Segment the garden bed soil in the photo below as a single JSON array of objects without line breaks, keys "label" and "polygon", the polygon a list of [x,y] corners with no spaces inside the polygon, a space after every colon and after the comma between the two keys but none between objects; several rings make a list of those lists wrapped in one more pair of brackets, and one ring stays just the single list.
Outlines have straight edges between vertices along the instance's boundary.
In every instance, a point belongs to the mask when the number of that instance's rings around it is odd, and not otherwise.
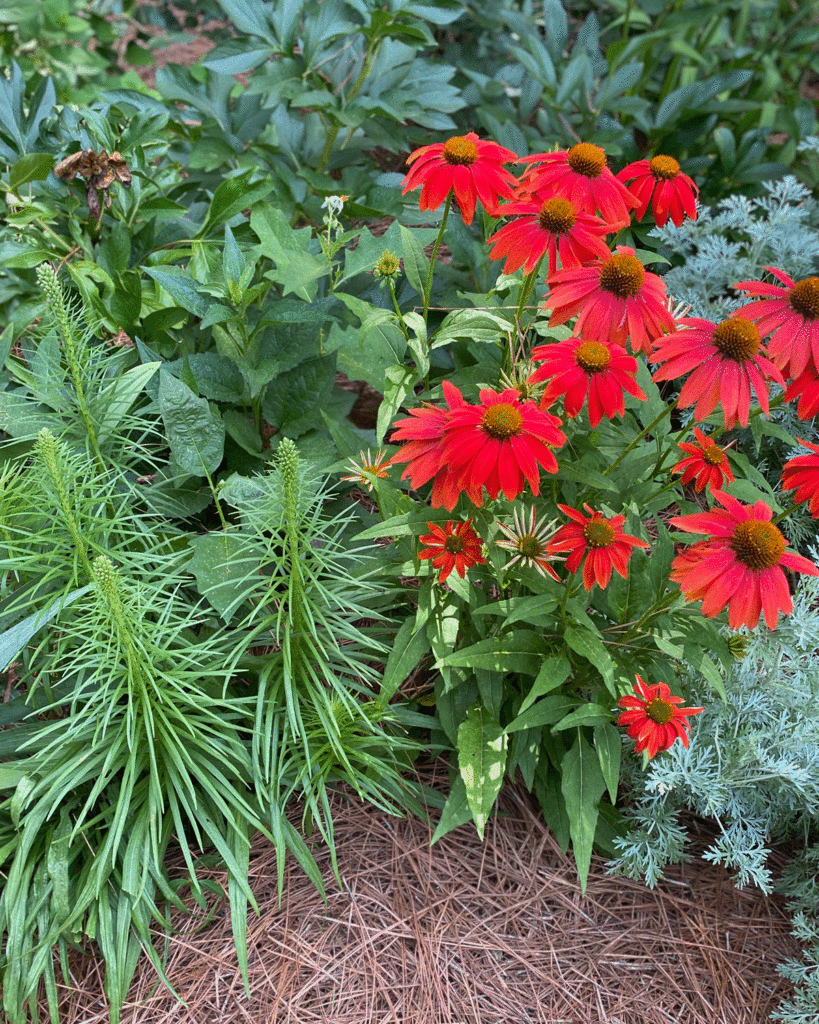
[{"label": "garden bed soil", "polygon": [[[234,950],[227,902],[214,899],[204,912],[188,899],[193,914],[174,918],[180,933],[169,941],[157,935],[157,951],[167,950],[167,975],[186,1005],[179,1003],[160,983],[146,957],[140,963],[122,1015],[122,1024],[530,1024],[763,1024],[792,987],[775,970],[779,961],[800,955],[782,902],[753,890],[736,890],[727,871],[695,856],[711,839],[707,824],[691,818],[693,862],[668,868],[668,878],[652,891],[641,882],[608,876],[602,858],[594,858],[585,896],[581,892],[572,860],[562,854],[528,793],[519,786],[505,789],[481,844],[472,825],[460,827],[431,847],[429,823],[392,817],[369,806],[336,797],[334,811],[341,889],[333,878],[328,850],[315,846],[328,894],[326,906],[293,861],[287,865],[283,900],[277,899],[275,854],[269,843],[257,838],[251,850],[250,882],[261,913],[248,919],[250,998],[245,996]],[[106,1024],[100,959],[72,957],[73,990],[62,987],[63,1024]],[[426,780],[446,789],[445,768]],[[223,871],[202,874],[225,884]]]}]

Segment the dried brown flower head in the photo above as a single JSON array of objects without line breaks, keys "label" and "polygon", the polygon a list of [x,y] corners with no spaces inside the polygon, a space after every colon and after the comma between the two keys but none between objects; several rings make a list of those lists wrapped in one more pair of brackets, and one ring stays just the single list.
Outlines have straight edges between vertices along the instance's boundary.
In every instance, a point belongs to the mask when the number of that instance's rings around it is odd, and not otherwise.
[{"label": "dried brown flower head", "polygon": [[131,173],[120,153],[116,151],[109,156],[104,149],[98,153],[93,148],[72,154],[58,163],[54,170],[56,176],[66,181],[72,181],[77,176],[81,177],[86,185],[86,193],[90,216],[98,220],[101,216],[99,192],[103,192],[106,209],[111,205],[110,187],[116,180],[129,189],[131,184]]}]

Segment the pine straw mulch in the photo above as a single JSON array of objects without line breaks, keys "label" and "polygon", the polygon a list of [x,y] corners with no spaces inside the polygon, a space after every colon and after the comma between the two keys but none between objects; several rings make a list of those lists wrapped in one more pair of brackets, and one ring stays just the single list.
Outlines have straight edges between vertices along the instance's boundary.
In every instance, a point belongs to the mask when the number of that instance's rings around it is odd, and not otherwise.
[{"label": "pine straw mulch", "polygon": [[[167,975],[187,1005],[182,1005],[161,985],[146,958],[140,963],[121,1020],[127,1024],[615,1024],[761,1024],[791,988],[774,970],[782,958],[800,955],[782,904],[753,890],[737,891],[724,869],[700,860],[668,869],[669,879],[652,891],[639,882],[606,876],[604,862],[596,857],[583,898],[570,859],[563,856],[524,789],[508,787],[481,845],[472,825],[460,827],[430,848],[431,830],[423,821],[398,819],[339,797],[334,804],[341,891],[334,882],[326,850],[316,849],[328,892],[327,906],[296,867],[289,862],[281,907],[277,901],[275,857],[268,843],[256,840],[251,853],[250,880],[262,913],[249,916],[248,937],[251,997],[246,999],[238,972],[226,904],[215,899],[207,910],[175,917],[180,933],[168,944]],[[63,1024],[102,1024],[109,1018],[102,994],[102,963],[92,958],[73,957],[74,991],[64,990]],[[709,841],[701,824],[694,821],[694,853]],[[224,882],[224,874],[214,870],[209,876]]]}]

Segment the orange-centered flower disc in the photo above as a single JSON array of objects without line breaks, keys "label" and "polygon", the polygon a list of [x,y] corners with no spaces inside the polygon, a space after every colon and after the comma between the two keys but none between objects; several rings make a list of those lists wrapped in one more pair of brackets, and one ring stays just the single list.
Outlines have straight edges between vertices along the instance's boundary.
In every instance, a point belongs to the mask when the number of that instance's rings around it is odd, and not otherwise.
[{"label": "orange-centered flower disc", "polygon": [[600,272],[600,288],[622,299],[633,297],[639,293],[645,280],[645,271],[643,265],[635,256],[621,253],[613,255],[604,265]]},{"label": "orange-centered flower disc", "polygon": [[737,525],[732,534],[729,543],[738,561],[753,571],[763,571],[779,564],[786,546],[785,539],[777,527],[770,522],[755,520],[748,520]]},{"label": "orange-centered flower disc", "polygon": [[589,178],[598,178],[606,166],[605,152],[602,148],[590,143],[579,143],[568,150],[568,165],[576,173]]},{"label": "orange-centered flower disc", "polygon": [[570,231],[577,219],[574,207],[568,199],[561,196],[555,196],[544,202],[538,215],[538,221],[541,228],[554,234],[564,234]]},{"label": "orange-centered flower disc", "polygon": [[727,457],[722,449],[714,443],[703,445],[702,453],[702,457],[709,465],[718,466],[727,462]]},{"label": "orange-centered flower disc", "polygon": [[508,403],[501,403],[493,405],[486,409],[482,416],[481,424],[485,432],[495,439],[504,440],[518,433],[523,425],[523,415],[515,405]]},{"label": "orange-centered flower disc", "polygon": [[455,165],[471,165],[476,161],[478,153],[475,143],[465,137],[456,136],[451,138],[444,144],[443,151],[444,158],[448,164]]},{"label": "orange-centered flower disc", "polygon": [[740,317],[729,317],[717,325],[714,331],[713,342],[722,355],[739,363],[753,359],[760,347],[760,335],[755,323]]},{"label": "orange-centered flower disc", "polygon": [[611,361],[611,353],[608,347],[597,341],[583,341],[578,347],[575,354],[575,358],[579,367],[589,374],[601,372],[607,369]]},{"label": "orange-centered flower disc", "polygon": [[583,528],[583,537],[590,548],[604,548],[609,546],[615,540],[615,530],[608,521],[598,520],[595,519],[587,523]]},{"label": "orange-centered flower disc", "polygon": [[819,277],[810,277],[796,284],[792,289],[788,298],[789,306],[798,314],[809,320],[819,319]]},{"label": "orange-centered flower disc", "polygon": [[645,714],[654,722],[658,724],[663,725],[671,721],[674,716],[674,706],[660,697],[656,697],[645,704]]},{"label": "orange-centered flower disc", "polygon": [[663,155],[658,155],[651,160],[649,165],[651,172],[656,179],[663,180],[673,180],[680,172],[680,166],[677,160],[672,157]]}]

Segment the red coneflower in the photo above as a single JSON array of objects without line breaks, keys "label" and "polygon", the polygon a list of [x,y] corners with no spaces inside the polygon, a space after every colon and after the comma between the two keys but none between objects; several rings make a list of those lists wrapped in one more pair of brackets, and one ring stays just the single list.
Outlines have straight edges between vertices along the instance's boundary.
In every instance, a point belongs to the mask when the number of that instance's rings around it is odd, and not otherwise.
[{"label": "red coneflower", "polygon": [[712,618],[727,607],[731,630],[744,625],[751,629],[756,626],[762,613],[769,628],[775,628],[780,610],[787,615],[793,608],[784,568],[812,575],[819,575],[819,568],[806,558],[785,550],[787,543],[781,532],[771,521],[773,512],[762,500],[751,506],[743,505],[725,492],[715,491],[713,496],[723,507],[706,512],[671,518],[671,525],[685,532],[710,535],[708,540],[697,542],[674,559],[670,579],[679,583],[687,601],[702,600],[702,614]]},{"label": "red coneflower", "polygon": [[618,246],[615,254],[584,267],[561,270],[549,278],[551,293],[546,303],[553,310],[549,325],[562,324],[577,314],[574,333],[589,340],[613,342],[624,347],[628,337],[633,350],[651,353],[654,340],[676,329],[674,317],[668,308],[665,285],[660,277],[647,271],[629,246]]},{"label": "red coneflower", "polygon": [[653,158],[636,161],[623,168],[616,176],[621,183],[632,182],[627,187],[639,203],[634,215],[638,220],[642,220],[650,203],[656,224],[662,227],[670,217],[676,226],[680,226],[686,216],[693,220],[697,217],[696,200],[699,189],[692,179],[680,171],[680,165],[672,156],[659,155]]},{"label": "red coneflower", "polygon": [[625,412],[624,390],[637,399],[645,400],[646,396],[636,383],[637,361],[620,346],[607,341],[595,341],[574,337],[561,342],[539,346],[532,351],[531,359],[542,363],[530,378],[532,384],[552,378],[542,395],[542,406],[546,407],[563,394],[565,413],[571,417],[577,416],[587,398],[590,427],[596,427],[604,415],[610,419]]},{"label": "red coneflower", "polygon": [[819,377],[813,366],[808,366],[805,371],[791,382],[783,397],[786,403],[798,398],[797,414],[800,419],[808,420],[819,414]]},{"label": "red coneflower", "polygon": [[557,472],[558,466],[552,449],[563,445],[566,439],[560,428],[560,419],[542,411],[533,401],[521,400],[518,390],[506,389],[499,393],[484,388],[480,392],[480,405],[458,404],[448,414],[440,455],[441,461],[447,468],[447,499],[443,505],[452,509],[461,491],[465,491],[473,504],[480,504],[480,493],[484,487],[493,501],[501,491],[510,501],[519,496],[528,482],[534,494],[539,494],[539,473],[541,468],[550,473]]},{"label": "red coneflower", "polygon": [[507,257],[503,272],[510,275],[523,265],[525,274],[531,273],[545,253],[549,253],[549,274],[557,270],[558,256],[563,267],[578,266],[596,257],[606,258],[610,251],[601,237],[613,230],[598,218],[578,210],[570,200],[562,196],[554,196],[543,202],[539,200],[517,201],[503,206],[499,211],[505,216],[514,216],[515,219],[501,228],[486,241],[494,246],[488,255],[495,260]]},{"label": "red coneflower", "polygon": [[570,200],[578,211],[593,214],[599,210],[604,221],[614,230],[630,223],[630,212],[638,202],[607,167],[605,151],[601,147],[582,141],[566,151],[537,154],[523,158],[518,162],[536,165],[527,169],[521,180],[521,189],[542,199],[560,195]]},{"label": "red coneflower", "polygon": [[726,449],[721,448],[698,428],[694,426],[695,442],[679,442],[678,447],[689,455],[674,467],[673,472],[683,474],[680,483],[686,484],[693,480],[695,484],[695,490],[701,492],[707,487],[712,490],[722,490],[724,483],[732,483],[735,479],[727,458]]},{"label": "red coneflower", "polygon": [[471,565],[486,563],[482,553],[482,541],[473,528],[471,519],[456,524],[452,521],[448,521],[443,528],[436,524],[427,522],[427,525],[431,532],[420,537],[420,542],[427,546],[419,551],[418,558],[423,559],[432,559],[431,565],[440,571],[439,581],[443,583],[454,569],[464,579],[467,570]]},{"label": "red coneflower", "polygon": [[752,302],[738,310],[735,314],[756,322],[761,336],[772,335],[767,343],[768,356],[786,377],[797,378],[810,366],[819,374],[819,277],[809,277],[797,283],[785,273],[768,265],[767,270],[782,282],[784,288],[764,282],[743,281],[736,284],[734,288],[752,295],[769,296]]},{"label": "red coneflower", "polygon": [[681,407],[696,403],[694,413],[696,420],[702,420],[712,412],[719,402],[722,406],[725,426],[729,429],[738,423],[747,427],[750,409],[752,388],[766,416],[770,413],[766,377],[785,387],[785,383],[778,368],[760,352],[761,343],[758,330],[753,322],[738,316],[731,316],[717,324],[698,318],[685,318],[677,321],[680,330],[674,335],[661,340],[649,361],[665,364],[652,375],[655,381],[672,380],[694,370],[681,389],[679,403]]},{"label": "red coneflower", "polygon": [[798,442],[811,450],[812,454],[799,455],[784,464],[782,472],[782,490],[788,490],[797,489],[793,501],[800,502],[809,501],[808,509],[812,517],[819,518],[819,446],[797,438]]},{"label": "red coneflower", "polygon": [[497,527],[504,534],[504,538],[496,541],[498,546],[513,553],[514,557],[509,562],[506,568],[510,568],[518,561],[524,566],[533,567],[543,577],[549,576],[559,582],[559,577],[550,564],[549,542],[552,534],[553,521],[547,521],[545,516],[537,520],[535,507],[531,506],[527,523],[522,509],[515,508],[513,515],[513,528],[498,521]]},{"label": "red coneflower", "polygon": [[608,585],[614,568],[624,579],[627,575],[627,564],[634,547],[649,548],[648,544],[640,539],[623,533],[622,528],[626,517],[621,515],[607,519],[599,512],[595,512],[585,503],[584,507],[591,515],[587,518],[582,512],[558,503],[558,508],[574,521],[559,528],[549,546],[551,552],[570,551],[566,561],[566,569],[573,573],[577,571],[583,559],[588,554],[583,571],[583,583],[586,590],[590,590],[595,582],[603,589]]},{"label": "red coneflower", "polygon": [[437,209],[452,191],[465,223],[470,224],[473,219],[477,198],[491,215],[496,216],[499,198],[509,199],[513,197],[516,180],[501,164],[518,161],[517,154],[492,142],[480,140],[475,133],[470,132],[463,136],[452,137],[444,143],[437,143],[419,148],[408,157],[407,162],[411,167],[404,180],[402,195],[421,186],[419,210]]},{"label": "red coneflower", "polygon": [[691,726],[686,717],[703,712],[703,707],[680,707],[683,698],[671,695],[670,689],[666,683],[647,685],[638,674],[635,693],[621,697],[617,702],[620,707],[626,709],[617,719],[617,725],[627,726],[627,734],[636,741],[635,753],[647,751],[648,757],[653,758],[658,752],[669,749],[678,738],[686,748],[689,744],[688,730]]},{"label": "red coneflower", "polygon": [[[390,464],[408,463],[401,475],[401,479],[409,479],[412,487],[417,489],[433,479],[431,503],[434,507],[454,508],[460,489],[453,490],[451,478],[446,464],[441,457],[441,447],[448,416],[451,410],[465,403],[459,390],[448,381],[443,381],[442,388],[447,408],[427,404],[409,411],[410,418],[399,420],[393,424],[394,430],[390,440],[408,442],[390,459]],[[476,504],[480,503],[480,491],[469,497]]]}]

